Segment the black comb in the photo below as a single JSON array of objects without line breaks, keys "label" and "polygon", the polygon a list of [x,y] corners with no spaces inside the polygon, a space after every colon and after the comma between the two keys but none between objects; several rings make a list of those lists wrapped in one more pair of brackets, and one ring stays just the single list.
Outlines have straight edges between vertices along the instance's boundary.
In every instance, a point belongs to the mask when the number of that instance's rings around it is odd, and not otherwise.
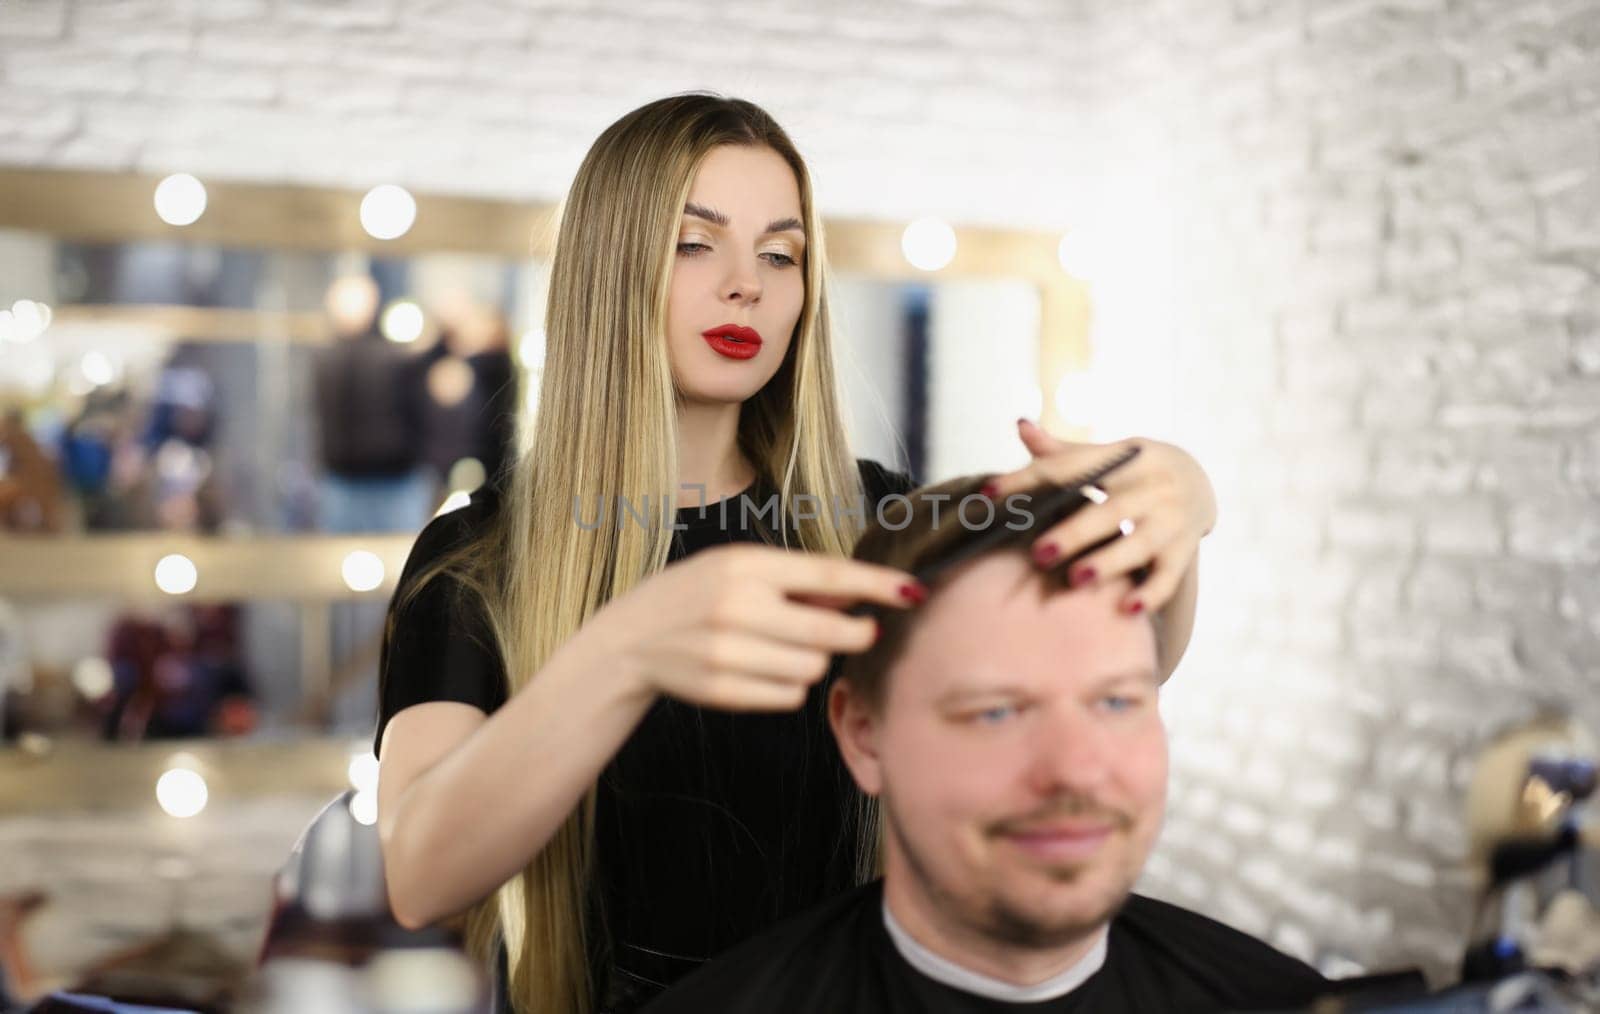
[{"label": "black comb", "polygon": [[[942,572],[1015,539],[1020,531],[1040,531],[1071,515],[1093,500],[1083,491],[1134,460],[1140,452],[1140,446],[1135,444],[1118,453],[1114,458],[1096,468],[1070,479],[1042,497],[1034,497],[1031,503],[1032,523],[1024,528],[1014,528],[997,520],[968,538],[959,540],[910,573],[926,587]],[[859,603],[847,611],[853,615],[869,615],[876,609],[872,603]],[[1078,556],[1085,555],[1115,540],[1120,535],[1113,535],[1084,549]],[[1141,583],[1148,574],[1148,567],[1141,567],[1133,572],[1134,583]]]}]

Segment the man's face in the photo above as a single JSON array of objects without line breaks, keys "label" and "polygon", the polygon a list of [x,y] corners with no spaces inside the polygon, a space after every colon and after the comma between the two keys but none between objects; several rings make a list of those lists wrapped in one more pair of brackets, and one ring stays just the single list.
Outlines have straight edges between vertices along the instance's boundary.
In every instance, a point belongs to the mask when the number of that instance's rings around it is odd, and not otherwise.
[{"label": "man's face", "polygon": [[1149,620],[1118,612],[1118,584],[1068,592],[1044,585],[1023,553],[1005,553],[979,559],[962,570],[926,605],[889,677],[881,709],[876,713],[847,687],[836,688],[832,718],[848,763],[864,791],[881,797],[886,827],[886,874],[894,890],[910,890],[924,910],[992,939],[1041,950],[1069,943],[1109,918],[1131,890],[1158,835],[1165,804],[1168,748],[1158,708],[1155,640]]}]

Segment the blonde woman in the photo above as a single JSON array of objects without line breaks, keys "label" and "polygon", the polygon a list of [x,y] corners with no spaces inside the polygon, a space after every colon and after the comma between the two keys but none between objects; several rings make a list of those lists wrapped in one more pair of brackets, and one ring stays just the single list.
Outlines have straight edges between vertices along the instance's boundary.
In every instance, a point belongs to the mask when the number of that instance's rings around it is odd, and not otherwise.
[{"label": "blonde woman", "polygon": [[[831,654],[863,652],[875,641],[875,622],[843,612],[859,601],[906,609],[925,594],[904,572],[847,559],[860,529],[884,496],[911,488],[910,478],[850,456],[838,412],[821,230],[807,169],[785,132],[750,102],[696,94],[662,99],[629,113],[602,133],[580,167],[565,206],[551,274],[544,381],[530,449],[501,481],[427,527],[414,547],[392,604],[381,669],[379,822],[392,910],[412,927],[464,916],[469,943],[486,961],[498,955],[501,993],[519,1014],[630,1011],[724,947],[855,882],[854,797],[825,725],[821,685]],[[1109,489],[1112,501],[1039,538],[1037,560],[1049,567],[1133,518],[1138,532],[1081,562],[1104,579],[1148,563],[1154,575],[1125,606],[1162,608],[1178,657],[1192,627],[1196,548],[1216,511],[1208,481],[1193,460],[1171,446],[1142,441],[1146,451]],[[1033,463],[1000,481],[1015,488],[1068,475],[1107,451],[1061,443],[1023,424]]]}]

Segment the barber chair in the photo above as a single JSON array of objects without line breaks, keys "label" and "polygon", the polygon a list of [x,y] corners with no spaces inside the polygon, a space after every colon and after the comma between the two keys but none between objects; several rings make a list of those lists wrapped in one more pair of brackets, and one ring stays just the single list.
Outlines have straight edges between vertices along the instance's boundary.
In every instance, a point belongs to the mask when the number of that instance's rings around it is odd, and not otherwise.
[{"label": "barber chair", "polygon": [[333,1014],[427,1010],[441,1014],[485,1014],[499,1008],[486,976],[463,951],[458,936],[440,928],[410,931],[396,923],[389,910],[377,828],[358,819],[353,811],[356,793],[350,789],[327,805],[306,827],[274,881],[272,912],[257,968],[242,1009],[253,1014]]}]

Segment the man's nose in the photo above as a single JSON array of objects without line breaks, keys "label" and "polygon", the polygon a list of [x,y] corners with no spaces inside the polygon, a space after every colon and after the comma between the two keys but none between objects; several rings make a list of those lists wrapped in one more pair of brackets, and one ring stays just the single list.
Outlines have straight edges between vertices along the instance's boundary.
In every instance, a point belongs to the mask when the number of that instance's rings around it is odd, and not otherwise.
[{"label": "man's nose", "polygon": [[1031,745],[1030,772],[1036,788],[1044,794],[1064,792],[1083,793],[1098,789],[1109,780],[1114,767],[1116,746],[1100,723],[1090,714],[1079,708],[1069,706],[1049,715],[1047,720],[1038,724]]}]

